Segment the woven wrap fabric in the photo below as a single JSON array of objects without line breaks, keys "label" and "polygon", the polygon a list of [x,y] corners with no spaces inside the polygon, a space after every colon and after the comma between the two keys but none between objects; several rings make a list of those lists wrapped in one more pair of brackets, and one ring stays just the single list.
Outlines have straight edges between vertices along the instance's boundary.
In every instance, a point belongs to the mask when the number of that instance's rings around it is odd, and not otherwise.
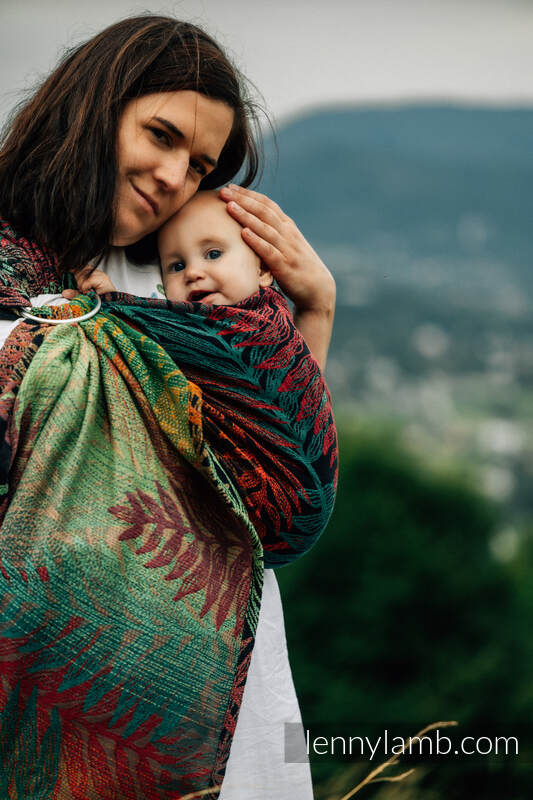
[{"label": "woven wrap fabric", "polygon": [[[337,476],[337,446],[328,392],[317,365],[292,324],[288,307],[279,293],[267,288],[234,307],[217,307],[143,299],[117,293],[107,295],[97,316],[76,325],[57,325],[23,322],[15,327],[0,354],[0,520],[0,798],[110,799],[181,798],[188,793],[221,785],[244,688],[258,618],[264,566],[284,565],[306,551],[322,532],[332,508]],[[9,308],[37,289],[58,290],[60,282],[46,253],[42,259],[51,269],[39,286],[36,250],[23,247],[37,273],[30,286],[19,282],[10,239],[8,270],[1,270],[0,305]],[[41,309],[38,313],[55,317],[80,316],[89,310],[95,298],[82,296],[66,306]]]}]

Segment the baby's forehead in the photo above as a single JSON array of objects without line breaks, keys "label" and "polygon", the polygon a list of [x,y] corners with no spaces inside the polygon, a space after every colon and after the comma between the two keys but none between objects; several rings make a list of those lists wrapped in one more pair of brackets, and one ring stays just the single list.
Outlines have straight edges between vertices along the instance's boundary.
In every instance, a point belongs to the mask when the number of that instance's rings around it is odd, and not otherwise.
[{"label": "baby's forehead", "polygon": [[226,202],[222,200],[217,191],[209,190],[210,191],[197,192],[183,207],[178,213],[187,209],[192,213],[198,214],[209,211],[221,214],[221,217],[225,212],[226,206]]},{"label": "baby's forehead", "polygon": [[219,196],[217,192],[210,190],[208,191],[198,192],[182,206],[171,219],[179,220],[186,217],[189,218],[199,216],[203,214],[208,214],[211,216],[218,214],[222,220],[227,213],[225,209],[226,204]]},{"label": "baby's forehead", "polygon": [[228,213],[226,209],[226,203],[221,199],[216,191],[209,190],[204,192],[199,192],[195,195],[162,226],[159,233],[172,229],[176,231],[184,227],[189,226],[191,222],[196,226],[201,225],[203,218],[209,227],[216,226],[231,231],[239,232],[240,226]]},{"label": "baby's forehead", "polygon": [[221,245],[228,245],[236,243],[244,243],[242,239],[242,227],[229,213],[226,207],[226,202],[221,199],[216,191],[205,191],[197,194],[190,200],[159,229],[157,240],[159,255],[165,259],[170,253],[175,254],[179,252],[182,256],[190,249],[205,245],[208,240]]}]

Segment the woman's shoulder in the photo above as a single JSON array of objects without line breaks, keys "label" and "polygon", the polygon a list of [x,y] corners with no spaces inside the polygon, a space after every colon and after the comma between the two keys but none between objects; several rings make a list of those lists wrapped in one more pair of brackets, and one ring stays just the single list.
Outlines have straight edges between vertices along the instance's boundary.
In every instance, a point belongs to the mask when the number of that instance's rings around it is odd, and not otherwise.
[{"label": "woman's shoulder", "polygon": [[37,243],[20,234],[9,221],[0,216],[0,306],[28,305],[28,298],[47,293],[53,294],[61,292],[62,280],[57,267],[57,260],[52,253]]}]

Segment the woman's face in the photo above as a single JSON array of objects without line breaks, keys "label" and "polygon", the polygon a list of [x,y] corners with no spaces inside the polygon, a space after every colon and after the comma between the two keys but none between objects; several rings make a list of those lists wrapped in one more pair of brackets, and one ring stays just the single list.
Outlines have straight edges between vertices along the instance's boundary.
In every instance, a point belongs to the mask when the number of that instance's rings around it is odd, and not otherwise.
[{"label": "woman's face", "polygon": [[118,165],[115,200],[116,213],[112,244],[122,246],[132,244],[157,229],[177,211],[197,190],[202,178],[214,169],[223,148],[230,134],[234,119],[234,111],[223,102],[211,99],[191,90],[146,95],[125,105],[119,123],[117,141],[117,157]]}]

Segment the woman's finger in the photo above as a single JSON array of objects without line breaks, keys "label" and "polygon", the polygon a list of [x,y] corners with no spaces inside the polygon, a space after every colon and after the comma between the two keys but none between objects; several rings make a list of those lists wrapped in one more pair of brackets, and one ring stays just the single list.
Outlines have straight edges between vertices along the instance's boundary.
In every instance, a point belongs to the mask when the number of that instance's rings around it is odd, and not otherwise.
[{"label": "woman's finger", "polygon": [[278,249],[283,249],[284,239],[279,230],[273,226],[261,220],[257,215],[246,210],[232,200],[227,206],[229,213],[244,227],[249,227],[253,232]]},{"label": "woman's finger", "polygon": [[243,190],[239,187],[239,191],[230,190],[225,187],[221,192],[222,198],[227,202],[232,200],[244,208],[249,212],[254,214],[265,222],[273,227],[279,227],[290,220],[280,207],[267,197],[251,190]]},{"label": "woman's finger", "polygon": [[247,197],[269,207],[274,211],[283,213],[278,205],[269,197],[257,191],[234,184],[229,184],[228,186],[222,187],[222,191],[228,195],[234,193],[236,196]]},{"label": "woman's finger", "polygon": [[273,271],[274,277],[278,277],[277,271],[285,265],[285,260],[282,253],[274,246],[249,228],[243,228],[242,235],[246,242],[269,268]]}]

